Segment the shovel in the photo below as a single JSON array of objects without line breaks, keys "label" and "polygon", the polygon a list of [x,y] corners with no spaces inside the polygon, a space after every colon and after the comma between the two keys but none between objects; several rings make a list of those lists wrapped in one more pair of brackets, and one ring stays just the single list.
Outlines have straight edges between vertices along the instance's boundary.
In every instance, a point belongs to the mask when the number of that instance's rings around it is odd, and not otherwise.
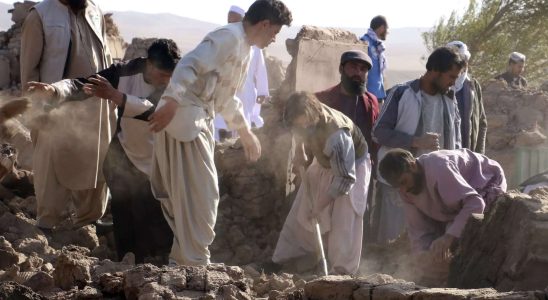
[{"label": "shovel", "polygon": [[[320,225],[316,217],[311,219],[314,229],[314,233],[316,241],[317,250],[319,255],[321,259],[321,263],[324,275],[328,277],[328,269],[321,234]],[[305,177],[306,173],[304,167],[300,165],[299,171],[301,178],[301,184],[304,185],[305,191],[306,191],[305,196],[309,199],[312,210],[314,213],[314,203],[311,196],[309,188],[308,182]]]}]

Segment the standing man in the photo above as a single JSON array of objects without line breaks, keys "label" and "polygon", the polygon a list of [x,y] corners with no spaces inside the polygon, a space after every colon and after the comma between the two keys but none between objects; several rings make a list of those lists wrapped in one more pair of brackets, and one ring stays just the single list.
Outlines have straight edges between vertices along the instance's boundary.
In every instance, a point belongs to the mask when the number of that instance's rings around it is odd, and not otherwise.
[{"label": "standing man", "polygon": [[315,94],[322,103],[343,113],[355,123],[361,131],[367,141],[369,152],[373,162],[375,163],[377,147],[372,138],[372,130],[379,113],[377,98],[366,89],[366,80],[368,72],[372,66],[370,57],[362,51],[358,50],[345,51],[341,56],[339,70],[341,77],[340,83],[333,87]]},{"label": "standing man", "polygon": [[283,25],[290,25],[292,17],[287,7],[279,0],[257,0],[251,5],[242,22],[228,24],[209,33],[197,47],[182,58],[175,70],[173,76],[150,121],[151,129],[155,131],[151,183],[156,198],[161,200],[164,214],[175,235],[170,256],[170,262],[188,265],[204,265],[210,263],[210,253],[208,247],[213,242],[219,194],[214,158],[213,119],[216,112],[221,114],[231,130],[237,130],[247,158],[255,162],[260,156],[260,145],[256,136],[252,133],[243,113],[242,104],[235,95],[244,83],[250,58],[252,44],[262,49],[272,43]]},{"label": "standing man", "polygon": [[[106,100],[89,99],[84,101],[67,103],[48,113],[48,124],[39,129],[33,134],[34,152],[33,168],[35,175],[34,180],[37,202],[37,226],[50,229],[60,224],[66,217],[66,209],[71,199],[76,210],[73,220],[75,226],[83,226],[98,220],[105,212],[107,200],[107,187],[101,171],[103,162],[115,125],[114,107]],[[87,77],[105,68],[109,62],[105,25],[102,12],[92,0],[44,0],[33,7],[27,17],[23,26],[21,46],[21,79],[25,92],[30,81],[53,83],[65,78]]]},{"label": "standing man", "polygon": [[274,263],[282,263],[314,253],[316,248],[313,219],[317,219],[320,225],[321,233],[327,239],[327,256],[332,274],[354,274],[358,271],[361,255],[363,231],[363,217],[366,207],[366,201],[371,173],[371,166],[365,139],[353,121],[340,112],[319,102],[314,95],[299,91],[289,98],[284,109],[284,122],[312,153],[314,160],[307,170],[279,237],[273,256]]},{"label": "standing man", "polygon": [[527,88],[527,81],[522,75],[525,69],[526,56],[524,54],[517,52],[512,52],[509,57],[508,66],[506,72],[495,77],[495,79],[499,80],[503,80],[511,87],[515,89]]},{"label": "standing man", "polygon": [[373,18],[370,23],[370,27],[365,35],[360,39],[363,41],[367,41],[368,45],[368,54],[372,61],[372,65],[367,78],[367,90],[377,97],[379,104],[382,104],[386,97],[386,92],[384,86],[384,72],[386,68],[386,58],[384,54],[385,48],[383,41],[385,41],[388,33],[388,25],[385,17],[380,15]]},{"label": "standing man", "polygon": [[58,101],[82,101],[92,96],[113,100],[118,109],[118,124],[117,133],[110,143],[103,169],[108,187],[112,196],[111,205],[114,227],[114,236],[119,260],[128,252],[133,252],[137,263],[143,263],[146,258],[167,257],[173,239],[173,235],[163,215],[160,204],[152,194],[149,178],[152,160],[153,138],[147,122],[170,79],[171,75],[180,56],[178,47],[172,40],[160,39],[151,44],[147,52],[147,57],[142,57],[113,65],[87,78],[69,79],[50,84],[30,82],[29,86],[35,90],[42,90],[45,95]]},{"label": "standing man", "polygon": [[[464,60],[454,51],[445,47],[436,49],[429,57],[426,66],[427,71],[421,78],[394,87],[389,94],[373,130],[373,137],[381,146],[378,159],[382,160],[387,151],[393,148],[401,148],[411,151],[415,156],[441,149],[455,149],[460,147],[460,121],[456,99],[450,87],[453,86],[465,64]],[[380,182],[378,192],[380,199],[381,209],[377,242],[386,243],[397,238],[402,232],[404,228],[404,219],[402,203],[398,195],[397,190],[390,186],[382,177],[378,176]]]},{"label": "standing man", "polygon": [[[269,96],[268,78],[265,61],[262,50],[254,45],[252,49],[251,57],[245,82],[242,88],[238,91],[237,96],[242,103],[245,117],[250,126],[261,127],[264,125],[263,119],[260,115],[261,105]],[[215,129],[215,138],[218,142],[231,135],[227,130],[227,126],[221,115],[217,114],[214,121]],[[228,24],[232,23],[241,22],[245,14],[244,10],[237,6],[231,6],[228,15]]]},{"label": "standing man", "polygon": [[461,134],[462,148],[467,148],[478,153],[484,154],[485,150],[487,127],[487,120],[482,98],[482,93],[481,86],[477,80],[472,78],[469,73],[469,62],[471,55],[468,50],[467,45],[460,41],[454,41],[447,44],[446,46],[456,51],[465,61],[466,65],[456,81],[453,88],[457,100],[461,122]]}]

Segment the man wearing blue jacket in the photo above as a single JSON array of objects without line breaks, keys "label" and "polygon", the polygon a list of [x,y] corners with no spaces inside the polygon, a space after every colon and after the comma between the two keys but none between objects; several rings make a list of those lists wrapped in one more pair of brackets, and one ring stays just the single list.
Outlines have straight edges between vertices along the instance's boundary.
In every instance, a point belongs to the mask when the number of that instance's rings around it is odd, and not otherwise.
[{"label": "man wearing blue jacket", "polygon": [[368,54],[372,61],[372,66],[368,73],[367,90],[377,97],[379,104],[383,102],[386,97],[386,92],[384,86],[384,78],[383,73],[386,67],[386,58],[384,54],[385,48],[383,41],[385,41],[388,33],[388,25],[385,17],[380,15],[372,18],[368,32],[360,40],[368,42]]}]

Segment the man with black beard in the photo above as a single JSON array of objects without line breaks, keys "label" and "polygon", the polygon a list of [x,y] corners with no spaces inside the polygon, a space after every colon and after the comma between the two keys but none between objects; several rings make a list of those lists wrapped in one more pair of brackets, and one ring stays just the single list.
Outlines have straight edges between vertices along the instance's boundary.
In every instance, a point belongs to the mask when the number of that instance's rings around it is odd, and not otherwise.
[{"label": "man with black beard", "polygon": [[455,241],[459,239],[468,219],[473,214],[483,214],[485,210],[489,208],[499,195],[505,192],[507,187],[503,169],[497,162],[481,154],[465,149],[433,151],[415,158],[411,152],[401,149],[391,149],[379,163],[379,173],[389,184],[398,189],[402,199],[405,216],[406,227],[409,237],[413,254],[417,256],[417,260],[425,263],[417,264],[420,269],[426,269],[436,266],[445,266],[447,272],[451,255],[450,251]]},{"label": "man with black beard", "polygon": [[[408,150],[416,156],[440,149],[453,149],[460,148],[461,141],[459,112],[454,92],[450,89],[455,83],[465,65],[463,58],[452,49],[445,47],[437,48],[429,57],[426,66],[427,71],[421,78],[393,87],[390,92],[384,104],[380,115],[373,129],[373,138],[381,145],[378,155],[379,162],[388,151],[393,148],[402,148]],[[396,189],[390,186],[382,177],[378,176],[379,186],[377,191],[381,208],[379,220],[377,242],[384,244],[396,239],[404,231],[404,216],[402,203]]]},{"label": "man with black beard", "polygon": [[[107,197],[107,187],[101,169],[111,139],[116,127],[116,117],[113,103],[105,99],[91,97],[83,101],[73,101],[44,111],[44,124],[33,130],[32,136],[34,147],[33,168],[37,202],[37,225],[48,230],[57,227],[65,221],[68,215],[67,208],[70,202],[74,204],[75,212],[71,219],[76,227],[92,223],[100,218],[106,209]],[[24,22],[21,43],[21,80],[24,91],[33,92],[28,83],[32,81],[36,82],[51,83],[70,78],[85,78],[102,70],[111,64],[108,51],[105,22],[101,11],[92,0],[45,0],[32,7]],[[45,104],[47,99],[36,99]]]},{"label": "man with black beard", "polygon": [[372,140],[372,131],[373,125],[377,119],[379,113],[379,109],[376,97],[366,90],[366,82],[367,74],[372,65],[369,56],[362,51],[358,50],[345,51],[341,56],[339,71],[341,75],[341,82],[335,86],[315,94],[320,101],[330,107],[342,112],[356,124],[361,131],[367,142],[370,155],[373,162],[376,162],[376,155],[377,147]]}]

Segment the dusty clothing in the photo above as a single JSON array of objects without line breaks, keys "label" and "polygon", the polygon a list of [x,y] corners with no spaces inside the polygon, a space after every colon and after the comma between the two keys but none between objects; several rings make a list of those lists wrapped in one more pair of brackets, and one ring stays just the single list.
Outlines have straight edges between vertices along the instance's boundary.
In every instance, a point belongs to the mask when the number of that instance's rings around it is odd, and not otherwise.
[{"label": "dusty clothing", "polygon": [[200,44],[180,60],[159,105],[161,107],[166,96],[176,100],[179,105],[173,119],[164,130],[154,135],[154,148],[151,178],[152,190],[157,199],[161,200],[163,212],[174,234],[174,238],[170,259],[180,264],[191,265],[204,265],[209,263],[210,255],[208,247],[213,241],[219,194],[216,170],[214,163],[214,145],[212,120],[217,110],[232,130],[248,127],[243,114],[242,105],[235,95],[244,82],[250,55],[251,48],[246,38],[242,23],[233,23],[219,28],[208,34]]},{"label": "dusty clothing", "polygon": [[[97,73],[108,80],[113,87],[124,93],[124,103],[118,109],[118,125],[116,137],[111,141],[104,164],[103,171],[112,196],[111,204],[114,226],[114,234],[119,260],[128,252],[134,252],[137,262],[143,262],[144,257],[152,257],[169,253],[169,249],[173,239],[173,235],[162,213],[160,202],[155,199],[152,193],[149,178],[152,161],[153,138],[147,122],[148,118],[155,108],[163,89],[157,89],[145,81],[144,76],[147,62],[146,58],[137,58],[129,61],[115,64]],[[83,85],[89,82],[87,78],[69,79],[53,84],[59,97],[71,101],[81,101],[89,97],[83,91]]]},{"label": "dusty clothing", "polygon": [[418,195],[407,194],[401,196],[404,201],[406,223],[413,251],[428,250],[432,241],[445,233],[452,235],[459,238],[468,219],[472,213],[481,214],[495,200],[497,196],[505,192],[507,186],[503,170],[499,164],[483,155],[473,152],[467,149],[460,149],[456,150],[442,150],[423,155],[417,159],[425,174],[425,185],[423,191]]},{"label": "dusty clothing", "polygon": [[461,90],[455,94],[459,107],[461,122],[462,147],[467,148],[475,152],[484,154],[485,148],[487,128],[487,120],[482,97],[482,92],[481,87],[478,81],[474,79],[466,79]]},{"label": "dusty clothing", "polygon": [[515,76],[509,72],[505,72],[505,73],[499,75],[494,78],[498,80],[503,80],[507,83],[509,87],[516,89],[526,88],[527,86],[527,80],[522,76],[521,75]]},{"label": "dusty clothing", "polygon": [[367,142],[368,148],[373,161],[376,162],[376,157],[378,146],[372,141],[372,132],[373,126],[378,117],[379,113],[378,101],[374,95],[368,92],[359,96],[352,96],[343,94],[341,84],[335,86],[315,94],[320,101],[330,107],[343,113],[354,122],[360,130]]},{"label": "dusty clothing", "polygon": [[[92,222],[100,217],[106,206],[106,188],[101,170],[102,165],[115,124],[114,108],[105,100],[91,99],[80,102],[66,103],[50,111],[48,115],[48,124],[40,129],[34,139],[35,146],[34,160],[35,184],[37,188],[38,214],[38,226],[51,227],[61,221],[61,211],[54,208],[72,199],[77,209],[77,215],[93,216],[84,220]],[[31,11],[24,22],[21,45],[21,79],[25,88],[28,81],[37,81],[52,83],[62,79],[88,76],[106,67],[108,51],[105,41],[106,37],[102,12],[90,0],[86,9],[76,14],[56,0],[47,0],[37,4]],[[93,213],[78,212],[79,208]],[[59,205],[48,205],[55,202]]]},{"label": "dusty clothing", "polygon": [[[355,161],[351,152],[345,159],[335,154],[332,161],[333,167],[327,168],[320,165],[316,159],[308,169],[280,234],[273,256],[273,262],[282,263],[292,259],[298,258],[316,251],[316,243],[311,216],[317,215],[325,245],[330,272],[338,274],[354,274],[358,271],[361,255],[363,232],[363,217],[366,207],[366,202],[371,172],[371,166],[368,153],[361,160]],[[334,196],[331,190],[336,179],[339,175],[338,170],[341,163],[352,163],[354,179],[348,192]],[[346,148],[347,154],[351,149],[352,141],[347,132],[344,139],[340,132],[334,134],[325,150]]]},{"label": "dusty clothing", "polygon": [[136,263],[142,263],[144,258],[167,255],[170,250],[173,239],[173,234],[163,215],[160,202],[153,197],[148,175],[137,168],[128,157],[118,138],[116,136],[111,142],[104,164],[104,173],[112,197],[111,204],[111,210],[114,226],[114,236],[119,260],[128,252],[135,253]]},{"label": "dusty clothing", "polygon": [[[264,121],[260,115],[261,105],[257,103],[257,96],[269,96],[269,89],[267,73],[265,61],[263,53],[261,49],[255,46],[253,46],[248,70],[245,82],[241,89],[237,92],[237,96],[242,103],[245,117],[247,121],[250,125],[253,124],[257,127],[263,127]],[[219,129],[228,129],[222,117],[218,114],[215,118],[214,122],[216,134],[216,140],[220,139],[218,132]]]}]

